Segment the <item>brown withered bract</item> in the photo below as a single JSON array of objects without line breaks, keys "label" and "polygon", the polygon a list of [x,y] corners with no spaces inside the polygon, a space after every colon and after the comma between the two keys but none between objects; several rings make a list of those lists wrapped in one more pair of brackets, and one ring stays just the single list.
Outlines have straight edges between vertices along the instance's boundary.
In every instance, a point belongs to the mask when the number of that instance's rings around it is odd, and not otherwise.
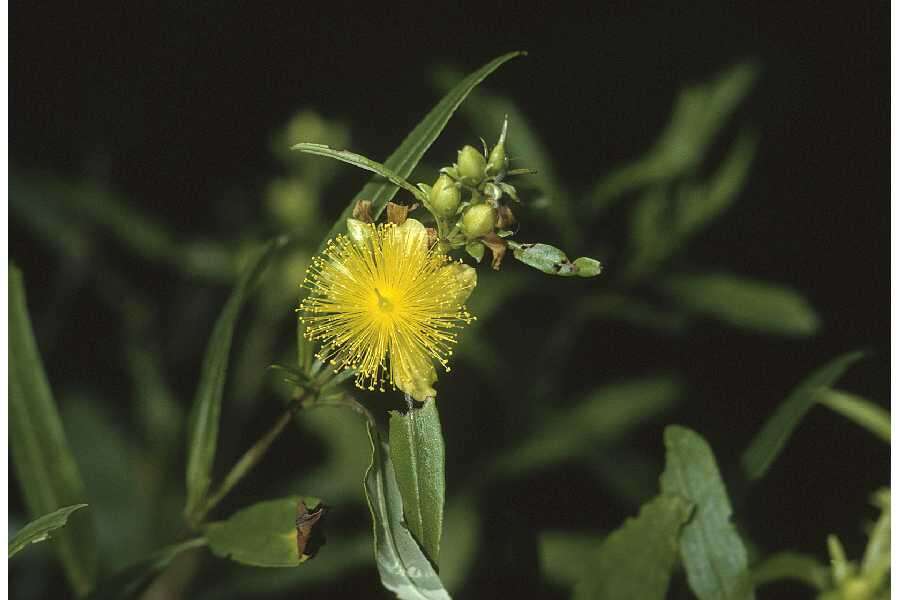
[{"label": "brown withered bract", "polygon": [[373,219],[371,215],[371,208],[372,202],[367,200],[358,201],[353,210],[352,217],[365,223],[372,223]]},{"label": "brown withered bract", "polygon": [[302,500],[298,502],[296,522],[298,558],[302,560],[307,557],[306,552],[314,527],[327,511],[327,507],[322,504],[317,505],[311,512],[306,506]]},{"label": "brown withered bract", "polygon": [[426,230],[428,247],[431,248],[437,243],[438,239],[437,231],[435,228],[427,227]]},{"label": "brown withered bract", "polygon": [[512,210],[507,205],[500,205],[497,209],[497,217],[495,226],[500,229],[508,229],[517,222]]},{"label": "brown withered bract", "polygon": [[398,225],[403,224],[407,219],[408,213],[414,210],[418,207],[418,204],[413,204],[409,206],[397,204],[389,201],[386,207],[388,222]]},{"label": "brown withered bract", "polygon": [[494,270],[498,270],[507,250],[507,245],[506,241],[495,233],[491,232],[480,239],[488,248],[492,253],[492,267]]}]

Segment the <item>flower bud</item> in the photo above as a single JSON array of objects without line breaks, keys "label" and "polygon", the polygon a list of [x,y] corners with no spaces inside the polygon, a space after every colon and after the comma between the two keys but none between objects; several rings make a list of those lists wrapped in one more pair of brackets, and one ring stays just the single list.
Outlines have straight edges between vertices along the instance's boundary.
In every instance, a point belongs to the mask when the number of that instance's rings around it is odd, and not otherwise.
[{"label": "flower bud", "polygon": [[429,200],[432,208],[438,217],[449,218],[456,214],[460,201],[460,192],[455,182],[448,175],[442,174],[432,187]]},{"label": "flower bud", "polygon": [[491,150],[487,164],[487,175],[496,175],[505,172],[507,164],[507,159],[505,151],[505,143],[500,142]]},{"label": "flower bud", "polygon": [[471,239],[478,238],[492,232],[496,218],[496,210],[492,207],[486,204],[477,204],[469,208],[463,215],[461,222],[461,229],[466,238]]},{"label": "flower bud", "polygon": [[484,155],[475,148],[469,145],[465,145],[458,153],[457,169],[464,182],[471,185],[476,185],[482,181],[485,175],[486,161]]}]

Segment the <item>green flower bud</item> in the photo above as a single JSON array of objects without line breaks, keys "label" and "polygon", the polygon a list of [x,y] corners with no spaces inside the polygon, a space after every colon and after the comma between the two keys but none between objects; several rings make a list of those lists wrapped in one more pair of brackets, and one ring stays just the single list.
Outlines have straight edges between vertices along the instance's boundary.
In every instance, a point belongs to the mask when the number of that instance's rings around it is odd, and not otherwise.
[{"label": "green flower bud", "polygon": [[449,218],[455,215],[460,203],[460,190],[452,178],[445,174],[441,174],[433,186],[430,193],[430,204],[437,216]]},{"label": "green flower bud", "polygon": [[465,145],[458,153],[457,169],[464,182],[471,185],[476,185],[484,179],[486,166],[486,161],[484,155],[475,148],[469,145]]},{"label": "green flower bud", "polygon": [[463,215],[461,222],[461,230],[465,237],[469,239],[479,238],[492,232],[496,218],[496,210],[492,207],[486,204],[477,204],[469,208]]},{"label": "green flower bud", "polygon": [[507,164],[507,159],[505,151],[505,144],[501,142],[494,146],[490,153],[487,165],[487,175],[496,175],[505,172]]}]

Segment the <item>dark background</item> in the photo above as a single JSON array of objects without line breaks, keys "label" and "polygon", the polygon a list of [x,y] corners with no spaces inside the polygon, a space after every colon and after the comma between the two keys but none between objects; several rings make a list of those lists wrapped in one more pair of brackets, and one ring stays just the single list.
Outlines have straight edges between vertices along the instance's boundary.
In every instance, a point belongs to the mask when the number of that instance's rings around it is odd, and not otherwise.
[{"label": "dark background", "polygon": [[[529,8],[518,3],[417,6],[378,3],[377,9],[354,3],[204,3],[122,4],[14,2],[10,8],[10,158],[12,167],[70,175],[100,177],[182,234],[228,236],[260,208],[252,204],[223,211],[220,200],[237,194],[253,198],[278,168],[268,149],[271,137],[298,107],[311,106],[351,124],[354,149],[375,158],[384,158],[436,100],[426,74],[437,63],[451,62],[470,70],[508,49],[526,49],[530,55],[501,68],[488,85],[515,99],[534,124],[571,187],[584,189],[609,169],[644,152],[667,121],[675,93],[683,84],[705,80],[737,60],[756,58],[762,74],[737,118],[760,131],[760,147],[748,184],[736,207],[697,241],[691,251],[707,265],[794,286],[818,309],[824,324],[821,334],[807,341],[785,341],[703,327],[689,338],[663,342],[594,325],[576,343],[586,384],[629,363],[683,368],[698,394],[676,419],[702,431],[727,465],[784,395],[804,374],[839,353],[864,346],[874,353],[850,372],[841,386],[886,404],[889,392],[888,257],[889,3],[598,3],[584,10],[558,5]],[[765,481],[735,503],[754,539],[769,549],[793,548],[824,555],[826,533],[839,531],[853,557],[860,554],[864,540],[860,526],[870,490],[887,483],[888,454],[864,432],[819,409],[807,418]],[[51,380],[101,379],[116,387],[116,372],[107,361],[115,322],[84,297],[53,348],[43,349]],[[578,472],[563,472],[496,495],[496,504],[515,503],[519,508],[501,526],[530,528],[547,511],[578,515],[572,523],[603,523],[603,503],[578,481]],[[46,307],[55,257],[11,221],[10,256],[24,268],[30,303]],[[501,546],[491,567],[476,574],[476,587],[490,595],[492,577],[518,570],[512,590],[527,592],[535,564]],[[164,292],[169,280],[152,268],[138,279],[149,294]],[[200,358],[177,367],[178,384],[190,395]],[[347,197],[366,179],[348,168]],[[661,452],[657,431],[646,438],[647,447]],[[454,122],[447,135],[468,131]]]}]

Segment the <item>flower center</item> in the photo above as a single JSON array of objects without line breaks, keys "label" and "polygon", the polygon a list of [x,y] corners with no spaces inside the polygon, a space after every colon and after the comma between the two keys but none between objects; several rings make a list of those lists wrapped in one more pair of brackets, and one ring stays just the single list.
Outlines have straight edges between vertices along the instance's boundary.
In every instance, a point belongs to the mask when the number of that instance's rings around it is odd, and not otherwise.
[{"label": "flower center", "polygon": [[394,311],[394,304],[379,291],[378,288],[374,288],[375,293],[377,297],[379,310],[384,313],[390,313]]}]

